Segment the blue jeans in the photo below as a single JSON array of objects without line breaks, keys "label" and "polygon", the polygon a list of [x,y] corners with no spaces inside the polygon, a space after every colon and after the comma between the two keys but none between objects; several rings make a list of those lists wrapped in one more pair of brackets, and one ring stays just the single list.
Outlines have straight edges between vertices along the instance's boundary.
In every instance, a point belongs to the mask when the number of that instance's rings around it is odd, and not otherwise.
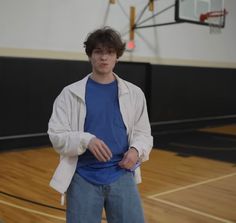
[{"label": "blue jeans", "polygon": [[95,185],[88,182],[76,173],[75,174],[69,187],[67,193],[67,208],[66,215],[67,223],[101,223],[102,215],[102,211],[104,207],[108,223],[144,223],[144,216],[140,198],[134,178],[133,174],[131,172],[127,172],[127,173],[123,175],[115,182],[108,185]]}]

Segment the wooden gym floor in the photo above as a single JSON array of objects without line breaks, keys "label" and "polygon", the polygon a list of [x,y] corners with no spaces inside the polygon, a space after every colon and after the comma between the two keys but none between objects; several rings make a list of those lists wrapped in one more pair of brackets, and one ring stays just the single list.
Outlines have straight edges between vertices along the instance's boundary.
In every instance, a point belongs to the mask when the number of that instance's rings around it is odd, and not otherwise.
[{"label": "wooden gym floor", "polygon": [[[211,157],[200,154],[194,155],[194,153],[189,154],[169,149],[157,148],[151,152],[150,160],[142,165],[142,169],[143,183],[138,186],[142,197],[146,219],[148,223],[231,223],[236,222],[236,162],[218,159],[213,156]],[[41,147],[38,148],[11,150],[0,152],[0,223],[58,223],[65,222],[65,207],[60,206],[60,195],[51,189],[48,185],[49,181],[58,162],[58,157],[51,147]],[[200,132],[210,132],[221,133],[232,136],[235,144],[228,146],[224,152],[226,154],[229,150],[236,150],[236,125],[230,125],[217,128],[204,129]],[[185,152],[189,149],[185,147]],[[106,222],[105,217],[102,222]]]}]

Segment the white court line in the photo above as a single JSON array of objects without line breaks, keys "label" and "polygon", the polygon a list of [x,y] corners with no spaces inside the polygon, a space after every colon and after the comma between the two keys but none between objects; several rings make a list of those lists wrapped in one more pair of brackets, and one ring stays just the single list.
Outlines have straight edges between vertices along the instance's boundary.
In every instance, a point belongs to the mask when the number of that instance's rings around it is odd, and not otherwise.
[{"label": "white court line", "polygon": [[148,198],[152,199],[157,197],[160,196],[172,193],[183,190],[195,187],[201,185],[213,182],[227,178],[231,177],[236,175],[236,173],[233,173],[226,175],[215,178],[214,178],[204,181],[192,184],[190,184],[190,185],[178,188],[164,192],[159,193],[152,195],[148,196]]},{"label": "white court line", "polygon": [[231,177],[236,175],[236,173],[233,173],[219,177],[211,179],[197,183],[182,187],[164,192],[155,194],[147,197],[153,200],[158,201],[165,204],[181,209],[191,212],[219,221],[225,223],[235,223],[229,220],[220,218],[216,216],[203,212],[193,209],[189,208],[185,206],[174,203],[161,199],[160,199],[156,197],[172,193],[183,190],[195,187],[201,185],[216,181],[221,180],[226,178]]},{"label": "white court line", "polygon": [[46,214],[46,213],[31,209],[27,208],[17,205],[1,200],[0,199],[0,204],[2,204],[12,207],[28,212],[40,215],[47,217],[52,218],[59,220],[65,221],[67,220],[63,217],[60,217],[49,214]]},{"label": "white court line", "polygon": [[196,214],[216,220],[223,223],[235,223],[229,220],[220,218],[216,216],[203,212],[193,209],[189,208],[185,206],[180,205],[164,200],[156,198],[152,198],[152,199],[168,205],[171,206],[181,209],[185,210],[186,211],[192,212]]}]

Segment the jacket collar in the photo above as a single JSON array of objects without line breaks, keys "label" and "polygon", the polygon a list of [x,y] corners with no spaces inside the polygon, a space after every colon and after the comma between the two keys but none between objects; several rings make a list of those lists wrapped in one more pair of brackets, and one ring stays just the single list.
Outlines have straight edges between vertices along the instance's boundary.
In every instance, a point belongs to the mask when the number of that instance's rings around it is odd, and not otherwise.
[{"label": "jacket collar", "polygon": [[121,96],[121,95],[129,93],[129,88],[128,90],[127,82],[119,77],[119,76],[114,73],[116,80],[117,78],[118,84],[118,88],[119,96]]},{"label": "jacket collar", "polygon": [[[85,98],[86,84],[88,80],[88,79],[91,75],[91,73],[90,73],[82,79],[81,80],[74,83],[69,86],[69,90],[74,94],[80,98],[85,102]],[[118,82],[119,96],[123,95],[124,94],[129,93],[128,86],[127,87],[127,82],[119,77],[119,76],[114,73],[115,77],[116,78]]]},{"label": "jacket collar", "polygon": [[88,79],[91,74],[91,73],[89,74],[79,81],[78,81],[74,83],[69,86],[69,90],[75,95],[81,99],[85,102],[85,96],[86,84]]}]

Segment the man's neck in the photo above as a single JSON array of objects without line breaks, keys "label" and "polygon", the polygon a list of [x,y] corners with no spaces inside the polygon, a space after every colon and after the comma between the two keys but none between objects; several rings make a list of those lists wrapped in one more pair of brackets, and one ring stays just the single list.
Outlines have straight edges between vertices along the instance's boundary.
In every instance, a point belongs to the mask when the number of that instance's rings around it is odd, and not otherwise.
[{"label": "man's neck", "polygon": [[90,77],[95,81],[102,84],[107,84],[113,82],[115,79],[115,77],[113,73],[109,74],[100,74],[92,73]]}]

